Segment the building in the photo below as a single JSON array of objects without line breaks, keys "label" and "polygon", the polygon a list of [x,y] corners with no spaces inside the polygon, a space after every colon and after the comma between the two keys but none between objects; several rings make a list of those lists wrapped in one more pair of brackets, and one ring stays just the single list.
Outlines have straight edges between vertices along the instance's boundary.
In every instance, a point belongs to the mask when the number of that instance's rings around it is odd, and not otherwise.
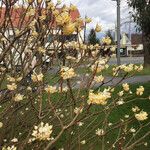
[{"label": "building", "polygon": [[[28,27],[28,26],[31,22],[31,21],[36,20],[38,20],[36,19],[43,15],[38,15],[41,13],[41,14],[44,13],[45,9],[43,8],[38,8],[34,9],[33,14],[34,15],[25,15],[26,13],[26,8],[24,8],[20,6],[21,7],[12,7],[11,10],[7,11],[5,7],[1,7],[0,10],[0,30],[4,23],[6,23],[7,24],[7,28],[4,33],[5,35],[10,41],[14,39],[14,30],[16,34],[17,32],[15,31],[25,28],[23,27]],[[47,44],[52,42],[50,42],[54,36],[59,30],[56,24],[54,16],[49,12],[47,12],[46,14],[48,18],[49,17],[47,22],[48,26],[51,31],[52,32],[50,32],[46,30],[47,34],[46,37],[44,34],[41,40],[43,40],[44,44],[42,44],[46,47]],[[78,41],[83,41],[83,38],[84,32],[82,29],[79,34],[75,33],[75,32],[70,35],[63,35],[58,32],[57,39],[53,39],[55,40],[62,41],[77,41],[78,38],[80,40]],[[28,55],[24,52],[21,54],[18,52],[13,48],[11,48],[11,53],[15,52],[14,60],[15,64],[19,64],[18,62],[20,57],[24,57]],[[80,18],[80,14],[78,9],[68,12],[70,13],[71,20],[73,23],[76,19]],[[36,23],[36,28],[37,32],[41,32],[42,28],[40,28],[40,24]],[[9,16],[9,23],[8,25],[6,19],[5,14],[9,14],[6,16]],[[17,40],[18,44],[21,44],[21,38],[18,38]],[[54,47],[52,43],[49,47],[50,50],[55,48]],[[63,8],[58,8],[58,11],[61,11],[62,9]],[[36,62],[36,58],[34,55],[34,62]],[[45,60],[45,59],[45,55],[43,59]],[[1,48],[0,51],[3,51]],[[29,43],[28,46],[30,46]],[[48,57],[50,56],[48,55],[47,55]],[[49,62],[50,60],[50,59],[48,60]],[[45,19],[44,21],[46,21]],[[47,61],[47,57],[46,59]],[[4,63],[3,61],[2,63]],[[40,13],[39,12],[40,10]]]},{"label": "building", "polygon": [[[24,16],[25,12],[26,14],[26,9],[24,8],[19,7],[15,8],[12,8],[10,12],[11,12],[10,16],[12,23],[9,31],[9,35],[10,37],[8,38],[11,38],[11,35],[13,35],[12,30],[14,29],[20,29],[28,25],[33,18],[31,17]],[[73,41],[73,40],[77,41],[77,37],[78,39],[79,38],[80,43],[82,40],[83,42],[84,33],[83,29],[82,32],[81,30],[78,37],[77,36],[76,32],[71,35],[64,35],[63,37],[59,37],[57,38],[61,41]],[[0,8],[0,26],[2,26],[5,20],[5,17],[6,9],[7,8],[4,7]],[[77,9],[73,11],[70,11],[71,21],[73,22],[78,18],[80,18],[80,14],[78,9]],[[55,34],[57,30],[57,25],[56,27],[55,19],[53,23],[52,22],[53,29],[53,31],[54,29],[53,34]],[[52,39],[53,35],[49,35],[48,39],[46,40],[50,41]],[[43,12],[45,11],[44,8],[40,11]],[[58,8],[58,11],[61,11],[61,8]],[[19,19],[21,19],[24,18],[23,22]],[[32,17],[36,17],[37,14],[38,16],[38,12],[35,16]],[[13,26],[13,29],[12,28]]]},{"label": "building", "polygon": [[143,53],[143,49],[142,38],[142,34],[138,34],[136,33],[131,35],[131,41],[130,39],[126,33],[124,33],[122,34],[121,43],[121,50],[124,51],[123,55],[126,56],[141,56]]}]

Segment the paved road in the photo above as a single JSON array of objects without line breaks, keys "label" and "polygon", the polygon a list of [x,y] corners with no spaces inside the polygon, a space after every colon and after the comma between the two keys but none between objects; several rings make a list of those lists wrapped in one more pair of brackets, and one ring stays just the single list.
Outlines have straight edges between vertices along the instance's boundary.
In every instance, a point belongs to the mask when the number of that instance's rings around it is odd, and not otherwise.
[{"label": "paved road", "polygon": [[[122,77],[115,77],[112,81],[105,85],[108,86],[112,86],[117,84],[117,83],[121,84],[124,83],[134,84],[137,83],[149,83],[150,85],[150,75],[144,75],[142,76],[135,76],[128,78],[124,79],[122,82],[119,83],[120,80],[121,81],[122,79]],[[110,81],[112,78],[113,77],[106,77],[105,82]]]},{"label": "paved road", "polygon": [[[105,77],[104,83],[106,83],[102,86],[112,86],[119,85],[125,83],[131,84],[142,83],[140,84],[145,83],[149,83],[150,85],[150,75],[144,75],[142,76],[137,76],[129,77],[125,79],[122,81],[122,77],[116,77],[112,80],[113,77]],[[83,80],[83,78],[81,79],[78,78],[75,86],[73,87],[75,88],[79,88],[80,86],[80,82],[77,81],[82,81],[82,88],[86,88],[87,86],[87,80],[85,76]],[[96,84],[93,84],[94,87],[98,87],[102,84],[100,83]]]},{"label": "paved road", "polygon": [[[144,62],[144,57],[121,57],[121,64],[130,64],[128,63],[137,64],[143,64]],[[110,65],[117,64],[117,59],[115,58],[111,58],[109,62]]]}]

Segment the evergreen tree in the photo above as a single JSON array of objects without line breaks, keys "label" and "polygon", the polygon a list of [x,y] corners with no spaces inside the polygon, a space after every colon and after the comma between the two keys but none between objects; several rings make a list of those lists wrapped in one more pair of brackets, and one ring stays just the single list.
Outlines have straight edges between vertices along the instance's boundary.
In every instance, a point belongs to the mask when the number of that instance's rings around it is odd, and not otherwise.
[{"label": "evergreen tree", "polygon": [[96,33],[94,29],[91,29],[88,37],[88,43],[93,45],[98,44],[99,44],[99,40],[96,36]]}]

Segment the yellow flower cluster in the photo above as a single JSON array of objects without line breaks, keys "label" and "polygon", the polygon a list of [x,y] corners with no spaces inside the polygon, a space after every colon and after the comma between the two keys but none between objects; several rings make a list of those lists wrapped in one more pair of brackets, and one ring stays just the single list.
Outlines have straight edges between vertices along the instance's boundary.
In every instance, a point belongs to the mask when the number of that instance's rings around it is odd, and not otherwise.
[{"label": "yellow flower cluster", "polygon": [[126,65],[124,64],[113,68],[113,75],[116,76],[118,75],[118,71],[120,70],[124,70],[123,71],[128,73],[134,71],[138,71],[139,72],[143,70],[143,66],[142,65],[138,66],[133,64]]},{"label": "yellow flower cluster", "polygon": [[140,112],[136,114],[135,113],[135,118],[139,121],[143,121],[147,119],[148,119],[148,115],[147,112],[143,111]]},{"label": "yellow flower cluster", "polygon": [[76,58],[71,56],[66,56],[66,59],[74,61],[76,60]]},{"label": "yellow flower cluster", "polygon": [[99,52],[100,46],[99,44],[94,44],[96,45],[90,45],[89,44],[88,49],[93,50],[98,50]]},{"label": "yellow flower cluster", "polygon": [[3,150],[17,150],[17,146],[16,148],[13,144],[12,146],[5,147],[5,146],[1,149]]},{"label": "yellow flower cluster", "polygon": [[19,93],[20,94],[16,94],[14,98],[14,101],[17,102],[22,101],[24,96]]},{"label": "yellow flower cluster", "polygon": [[140,87],[136,89],[136,94],[140,96],[143,95],[144,91],[144,87],[142,86],[140,86]]},{"label": "yellow flower cluster", "polygon": [[109,66],[105,63],[107,63],[107,59],[100,59],[100,60],[95,62],[95,64],[91,66],[91,69],[93,72],[96,71],[96,73],[99,73],[105,69],[107,69]]},{"label": "yellow flower cluster", "polygon": [[118,91],[118,94],[121,98],[124,94],[124,91],[120,91],[119,93]]},{"label": "yellow flower cluster", "polygon": [[102,29],[100,25],[98,24],[97,23],[95,30],[96,32],[100,32]]},{"label": "yellow flower cluster", "polygon": [[103,44],[110,45],[112,41],[111,41],[110,37],[107,36],[107,37],[102,38],[102,42]]},{"label": "yellow flower cluster", "polygon": [[75,30],[76,28],[75,27],[75,23],[69,22],[69,23],[63,26],[63,33],[64,35],[68,35],[72,34]]},{"label": "yellow flower cluster", "polygon": [[3,123],[1,121],[0,123],[0,128],[4,127],[3,126]]},{"label": "yellow flower cluster", "polygon": [[74,113],[77,114],[82,113],[83,109],[80,107],[78,108],[77,106],[74,110]]},{"label": "yellow flower cluster", "polygon": [[94,77],[94,81],[98,83],[101,82],[105,81],[104,80],[104,78],[101,74],[100,76],[96,76]]},{"label": "yellow flower cluster", "polygon": [[29,8],[27,14],[26,12],[26,16],[34,16],[35,14],[35,9],[33,8]]},{"label": "yellow flower cluster", "polygon": [[92,104],[105,105],[107,104],[107,101],[110,97],[111,99],[111,93],[106,89],[102,92],[100,92],[96,94],[92,92],[94,91],[90,91],[89,94],[88,104]]},{"label": "yellow flower cluster", "polygon": [[58,90],[58,92],[67,92],[68,91],[68,87],[61,87],[63,88],[59,87]]},{"label": "yellow flower cluster", "polygon": [[64,12],[60,14],[61,15],[56,16],[56,19],[57,25],[63,25],[69,23],[71,20],[70,16],[68,12]]},{"label": "yellow flower cluster", "polygon": [[8,90],[13,91],[17,89],[17,85],[14,83],[9,84],[7,86]]},{"label": "yellow flower cluster", "polygon": [[44,54],[46,52],[45,48],[41,47],[38,47],[38,52]]},{"label": "yellow flower cluster", "polygon": [[77,8],[75,5],[71,4],[69,9],[72,11],[75,11]]},{"label": "yellow flower cluster", "polygon": [[137,106],[133,107],[132,110],[133,112],[137,112],[140,111],[139,107]]},{"label": "yellow flower cluster", "polygon": [[18,82],[22,80],[22,77],[15,78],[10,76],[8,76],[7,81],[12,82]]},{"label": "yellow flower cluster", "polygon": [[37,140],[41,141],[46,140],[50,140],[50,138],[52,131],[52,127],[54,126],[47,124],[49,123],[44,124],[42,121],[38,126],[34,126],[34,129],[32,133],[33,138],[29,140],[30,142],[33,141]]},{"label": "yellow flower cluster", "polygon": [[45,91],[48,93],[52,93],[51,94],[58,92],[57,91],[56,87],[52,86],[47,85],[49,86],[45,87]]},{"label": "yellow flower cluster", "polygon": [[122,86],[124,90],[125,92],[126,90],[126,92],[130,90],[129,85],[130,84],[125,83],[123,84],[122,85]]},{"label": "yellow flower cluster", "polygon": [[87,23],[91,23],[92,21],[92,19],[87,17],[85,19],[86,24]]},{"label": "yellow flower cluster", "polygon": [[31,76],[32,81],[35,82],[39,82],[43,81],[43,77],[44,77],[42,73],[39,74],[33,73]]},{"label": "yellow flower cluster", "polygon": [[66,67],[62,67],[60,73],[61,71],[61,77],[64,79],[69,79],[75,77],[76,75],[73,68]]},{"label": "yellow flower cluster", "polygon": [[7,79],[8,82],[11,82],[8,84],[7,85],[8,90],[13,91],[17,89],[17,85],[16,82],[18,82],[22,80],[22,77],[18,77],[14,78],[15,77],[8,76]]},{"label": "yellow flower cluster", "polygon": [[99,127],[96,131],[96,135],[101,136],[105,134],[103,133],[105,133],[103,129],[99,129]]}]

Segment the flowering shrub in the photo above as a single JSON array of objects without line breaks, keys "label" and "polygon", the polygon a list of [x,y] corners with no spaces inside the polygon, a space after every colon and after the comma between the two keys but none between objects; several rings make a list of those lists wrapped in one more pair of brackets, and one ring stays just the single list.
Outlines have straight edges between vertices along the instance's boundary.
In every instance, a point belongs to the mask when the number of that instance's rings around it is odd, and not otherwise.
[{"label": "flowering shrub", "polygon": [[[112,76],[109,81],[105,76],[105,72],[111,67],[107,64],[115,51],[115,47],[110,46],[112,40],[108,37],[103,38],[100,44],[93,45],[85,44],[81,35],[85,24],[91,23],[92,19],[87,17],[83,19],[79,17],[72,19],[71,14],[78,9],[73,5],[60,7],[61,2],[54,3],[50,0],[22,0],[21,5],[19,0],[12,1],[8,0],[0,2],[0,14],[0,79],[1,90],[0,93],[0,146],[2,150],[23,150],[32,149],[36,150],[65,149],[94,149],[98,147],[100,149],[120,149],[129,150],[141,145],[147,146],[146,138],[150,135],[150,131],[147,131],[144,136],[139,137],[142,130],[149,125],[149,115],[144,108],[138,107],[135,102],[139,100],[143,103],[149,96],[143,96],[145,88],[141,86],[133,90],[129,84],[124,82],[124,79],[133,76],[135,72],[139,72],[143,70],[143,65],[125,64],[118,66],[114,66],[112,70]],[[107,85],[120,75],[121,71],[122,77],[114,84],[109,86]],[[99,32],[103,29],[98,23],[95,27],[95,32]],[[124,105],[128,107],[129,103],[132,108],[126,113],[123,109]],[[74,35],[76,38],[71,41],[67,41],[67,37]],[[102,55],[104,51],[108,51],[108,54]],[[121,113],[115,112],[122,108]],[[135,122],[139,125],[134,126]],[[122,86],[117,87],[120,83]]]}]

